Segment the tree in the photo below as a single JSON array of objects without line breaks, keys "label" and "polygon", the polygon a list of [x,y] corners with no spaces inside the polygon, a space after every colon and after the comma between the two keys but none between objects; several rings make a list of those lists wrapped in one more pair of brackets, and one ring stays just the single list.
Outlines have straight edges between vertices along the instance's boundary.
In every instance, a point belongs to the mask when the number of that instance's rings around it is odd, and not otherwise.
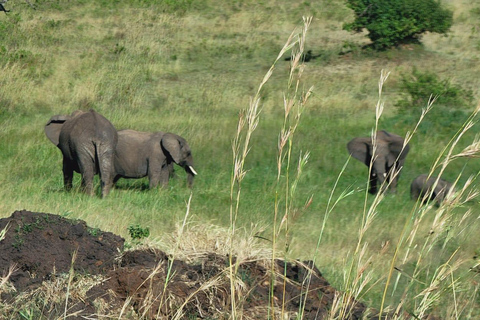
[{"label": "tree", "polygon": [[348,23],[344,24],[343,29],[350,31],[354,31],[361,32],[365,27],[369,32],[368,36],[372,42],[372,46],[377,50],[382,50],[405,43],[417,42],[422,34],[426,32],[433,32],[443,34],[449,31],[452,24],[453,17],[453,13],[449,10],[442,7],[439,1],[431,0],[347,0],[347,6],[354,11],[355,19],[352,23]]}]

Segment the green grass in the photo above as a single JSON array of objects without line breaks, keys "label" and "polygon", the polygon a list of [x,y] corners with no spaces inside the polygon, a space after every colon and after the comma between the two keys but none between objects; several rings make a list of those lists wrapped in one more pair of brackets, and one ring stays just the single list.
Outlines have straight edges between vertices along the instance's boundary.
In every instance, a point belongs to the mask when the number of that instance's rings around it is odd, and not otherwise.
[{"label": "green grass", "polygon": [[[149,1],[85,2],[37,1],[35,11],[21,2],[9,2],[11,13],[0,16],[0,217],[6,217],[18,209],[53,213],[86,220],[90,227],[114,232],[128,238],[128,226],[150,227],[151,238],[159,239],[172,232],[183,219],[190,193],[186,186],[184,173],[177,169],[178,176],[166,190],[147,190],[148,180],[121,180],[109,198],[89,197],[76,190],[71,193],[63,192],[60,151],[44,136],[43,126],[52,115],[69,113],[76,109],[94,108],[108,118],[119,129],[129,128],[146,131],[170,131],[185,137],[191,146],[199,175],[196,179],[190,209],[190,218],[197,223],[228,228],[230,224],[230,192],[232,169],[232,141],[235,136],[239,112],[246,107],[292,30],[301,26],[301,15],[314,15],[305,46],[321,56],[305,65],[300,89],[314,88],[294,137],[292,151],[294,162],[301,152],[311,152],[299,182],[293,204],[300,209],[313,194],[312,204],[300,213],[289,231],[291,258],[316,259],[317,264],[328,280],[341,289],[347,288],[343,274],[358,240],[358,231],[364,209],[367,167],[354,159],[350,160],[333,193],[334,200],[345,190],[355,191],[336,205],[326,223],[320,247],[316,248],[329,197],[348,157],[345,143],[357,136],[368,136],[375,123],[375,107],[378,97],[378,78],[382,69],[392,72],[383,89],[384,112],[378,127],[404,136],[418,121],[397,113],[395,105],[405,92],[400,92],[402,75],[415,69],[433,73],[471,91],[476,103],[480,94],[479,64],[480,34],[477,29],[478,4],[455,1],[449,3],[455,13],[453,30],[448,36],[424,35],[423,44],[379,53],[362,53],[358,48],[367,41],[362,34],[350,34],[342,30],[342,23],[353,17],[341,1],[321,1],[317,4],[304,2],[292,3],[283,0],[222,2],[218,1],[167,1],[160,7]],[[277,143],[284,116],[283,95],[287,87],[289,63],[281,58],[261,93],[261,113],[258,127],[251,137],[251,149],[246,159],[237,227],[250,229],[252,224],[263,226],[262,236],[272,239],[277,175]],[[362,242],[368,243],[368,254],[375,257],[371,264],[377,284],[361,298],[374,307],[379,307],[387,268],[403,227],[412,223],[411,213],[415,203],[409,199],[409,183],[418,175],[429,171],[437,157],[459,128],[446,126],[440,131],[433,124],[443,121],[436,105],[411,141],[411,149],[395,195],[387,195],[377,207],[378,214]],[[456,227],[460,216],[470,208],[473,213],[464,229],[444,248],[436,246],[427,260],[426,275],[459,247],[457,255],[466,261],[460,270],[465,278],[479,248],[475,240],[478,228],[478,200],[474,199],[456,210],[449,225]],[[450,163],[442,177],[453,182],[460,173],[459,186],[480,171],[480,162],[474,158],[461,158]],[[469,145],[480,130],[477,124],[460,139],[456,152]],[[434,214],[426,214],[418,238],[428,235]],[[473,104],[457,122],[462,124],[474,108]],[[387,304],[397,305],[398,294],[387,299]],[[353,53],[339,55],[346,46],[354,47]],[[408,286],[407,278],[402,278],[399,293]],[[440,306],[434,311],[445,316],[447,309]],[[412,258],[403,272],[414,270]],[[367,197],[367,208],[373,201],[373,197]]]}]

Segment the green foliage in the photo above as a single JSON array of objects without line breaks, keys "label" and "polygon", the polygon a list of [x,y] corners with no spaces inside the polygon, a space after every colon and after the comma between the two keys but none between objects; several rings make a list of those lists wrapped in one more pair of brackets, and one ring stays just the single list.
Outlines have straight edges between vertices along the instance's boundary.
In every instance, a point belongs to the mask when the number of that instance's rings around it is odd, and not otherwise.
[{"label": "green foliage", "polygon": [[452,109],[462,109],[471,106],[473,99],[472,92],[469,91],[462,88],[458,85],[453,84],[449,79],[441,80],[436,74],[429,72],[422,72],[415,68],[410,75],[404,74],[401,79],[401,91],[409,95],[397,102],[397,106],[401,111],[414,110],[419,110],[427,105],[430,96],[437,97],[436,101],[436,105],[442,105],[447,106]]},{"label": "green foliage", "polygon": [[433,32],[443,34],[449,31],[452,24],[453,16],[452,12],[442,7],[438,1],[432,0],[416,1],[418,0],[347,0],[347,6],[354,11],[355,19],[352,23],[348,23],[344,24],[344,29],[350,31],[362,31],[365,27],[369,32],[368,36],[372,42],[373,47],[378,50],[389,48],[404,43],[409,43],[418,41],[418,37],[425,32]]},{"label": "green foliage", "polygon": [[434,130],[437,132],[455,132],[463,123],[468,116],[473,100],[472,92],[452,83],[449,79],[440,79],[436,74],[429,72],[423,72],[414,68],[410,74],[403,74],[401,80],[400,91],[404,93],[404,97],[395,103],[399,113],[394,119],[401,122],[405,125],[414,125],[418,120],[422,111],[427,105],[430,98],[436,98],[434,105],[436,106],[430,111],[429,116],[422,121],[419,128],[420,132],[431,132]]},{"label": "green foliage", "polygon": [[89,234],[95,237],[99,235],[101,231],[99,228],[88,228],[87,231]]},{"label": "green foliage", "polygon": [[150,235],[150,231],[148,227],[144,228],[143,228],[139,225],[132,225],[128,227],[128,231],[130,235],[133,240],[140,240],[149,236]]},{"label": "green foliage", "polygon": [[18,311],[18,313],[20,317],[20,319],[30,320],[37,319],[41,318],[41,317],[38,311],[31,307],[30,308],[26,308]]}]

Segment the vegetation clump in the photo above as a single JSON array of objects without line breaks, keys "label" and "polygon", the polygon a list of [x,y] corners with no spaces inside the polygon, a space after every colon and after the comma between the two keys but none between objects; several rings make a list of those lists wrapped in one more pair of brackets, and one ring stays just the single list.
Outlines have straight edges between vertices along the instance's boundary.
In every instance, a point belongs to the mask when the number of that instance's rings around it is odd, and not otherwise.
[{"label": "vegetation clump", "polygon": [[377,50],[382,50],[402,44],[416,42],[421,35],[427,32],[433,32],[443,34],[449,31],[453,20],[453,14],[450,10],[443,8],[439,2],[434,0],[417,1],[415,0],[347,0],[347,6],[354,11],[355,19],[353,22],[344,24],[343,29],[350,31],[355,31],[359,32],[366,28],[369,32],[368,36],[372,43],[372,47]]},{"label": "vegetation clump", "polygon": [[453,82],[449,79],[441,79],[434,73],[427,71],[421,71],[414,68],[410,74],[403,74],[400,83],[401,92],[404,93],[402,98],[395,103],[398,111],[398,118],[402,119],[404,123],[412,124],[416,122],[421,114],[423,109],[429,104],[429,101],[435,101],[435,108],[429,111],[429,116],[423,120],[419,127],[419,131],[426,132],[433,129],[438,132],[450,131],[459,128],[467,117],[473,104],[473,96],[472,92]]},{"label": "vegetation clump", "polygon": [[150,231],[148,227],[144,228],[139,225],[132,225],[128,227],[128,230],[130,235],[133,240],[140,240],[149,236],[150,235]]},{"label": "vegetation clump", "polygon": [[397,107],[403,110],[410,109],[420,109],[426,105],[430,96],[436,97],[436,105],[442,105],[449,106],[454,109],[460,109],[468,107],[472,105],[473,97],[471,92],[464,89],[460,86],[452,83],[451,79],[440,79],[436,74],[427,71],[423,72],[414,67],[411,74],[404,74],[401,79],[401,91],[407,93],[406,97],[397,102]]}]

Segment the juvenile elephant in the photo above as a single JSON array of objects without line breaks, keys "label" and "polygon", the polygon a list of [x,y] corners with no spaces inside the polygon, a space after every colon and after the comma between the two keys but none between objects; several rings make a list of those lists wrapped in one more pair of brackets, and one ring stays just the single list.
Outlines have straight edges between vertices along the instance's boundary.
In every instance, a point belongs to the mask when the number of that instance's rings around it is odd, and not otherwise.
[{"label": "juvenile elephant", "polygon": [[129,130],[120,130],[118,133],[118,142],[115,157],[115,174],[114,183],[120,178],[140,178],[148,176],[150,189],[155,187],[160,183],[164,188],[168,183],[169,178],[173,170],[173,162],[184,168],[187,174],[187,182],[189,187],[192,187],[194,178],[197,173],[193,167],[193,157],[189,146],[185,139],[172,133],[156,132],[152,133]]},{"label": "juvenile elephant", "polygon": [[347,145],[347,149],[352,156],[362,162],[369,167],[372,162],[372,167],[370,171],[369,184],[369,193],[373,194],[377,193],[377,181],[381,186],[385,181],[389,182],[390,192],[395,192],[399,178],[399,174],[404,165],[406,157],[409,151],[409,145],[404,145],[404,139],[397,135],[382,130],[376,132],[376,147],[374,151],[374,144],[373,137],[360,137],[352,139]]},{"label": "juvenile elephant", "polygon": [[[428,177],[428,174],[422,174],[414,179],[411,185],[410,192],[412,200],[416,200],[420,198],[424,204],[435,199],[439,205],[443,201],[452,188],[452,184],[445,180],[432,176]],[[427,198],[424,197],[427,196]]]},{"label": "juvenile elephant", "polygon": [[93,179],[95,174],[99,174],[101,181],[102,197],[107,196],[113,184],[114,162],[114,154],[118,138],[116,129],[107,119],[98,113],[92,110],[86,112],[78,110],[69,115],[56,115],[50,118],[44,129],[46,135],[50,140],[54,144],[60,149],[63,155],[63,172],[65,189],[68,191],[72,188],[73,172],[79,172],[82,176],[82,184],[87,194],[93,195]]}]

